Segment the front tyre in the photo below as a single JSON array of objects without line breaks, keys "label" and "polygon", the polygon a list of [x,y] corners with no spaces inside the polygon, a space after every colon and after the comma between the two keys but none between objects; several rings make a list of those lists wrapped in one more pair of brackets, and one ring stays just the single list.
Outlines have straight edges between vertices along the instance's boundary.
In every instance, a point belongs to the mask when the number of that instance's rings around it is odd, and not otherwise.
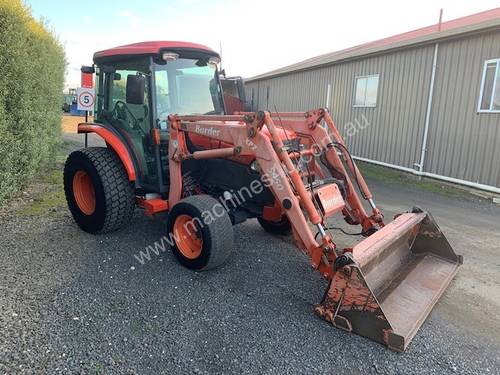
[{"label": "front tyre", "polygon": [[223,264],[229,256],[233,247],[233,227],[228,214],[220,202],[208,195],[197,195],[188,197],[175,204],[168,214],[167,225],[167,230],[173,241],[172,251],[179,262],[186,267],[193,270],[202,271],[215,268]]},{"label": "front tyre", "polygon": [[122,227],[131,219],[135,206],[134,187],[129,180],[121,161],[111,149],[100,147],[93,147],[79,150],[70,154],[66,162],[64,170],[64,187],[67,203],[74,219],[81,229],[90,233],[104,233],[113,231]]}]

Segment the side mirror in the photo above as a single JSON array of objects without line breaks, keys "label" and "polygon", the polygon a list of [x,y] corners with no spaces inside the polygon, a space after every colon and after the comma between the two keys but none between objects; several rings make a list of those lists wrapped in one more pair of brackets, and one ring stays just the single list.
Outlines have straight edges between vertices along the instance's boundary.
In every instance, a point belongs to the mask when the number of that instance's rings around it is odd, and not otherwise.
[{"label": "side mirror", "polygon": [[126,92],[126,103],[140,105],[144,104],[145,82],[145,77],[142,75],[127,75]]},{"label": "side mirror", "polygon": [[237,77],[236,80],[236,84],[240,101],[242,102],[243,107],[243,111],[247,111],[248,112],[253,110],[251,102],[247,101],[246,95],[246,91],[244,83],[244,79],[241,77]]},{"label": "side mirror", "polygon": [[95,67],[93,66],[83,66],[82,65],[81,70],[82,73],[93,74],[95,73]]},{"label": "side mirror", "polygon": [[237,77],[235,82],[237,87],[239,97],[242,102],[246,102],[246,92],[244,84],[244,81],[242,77]]}]

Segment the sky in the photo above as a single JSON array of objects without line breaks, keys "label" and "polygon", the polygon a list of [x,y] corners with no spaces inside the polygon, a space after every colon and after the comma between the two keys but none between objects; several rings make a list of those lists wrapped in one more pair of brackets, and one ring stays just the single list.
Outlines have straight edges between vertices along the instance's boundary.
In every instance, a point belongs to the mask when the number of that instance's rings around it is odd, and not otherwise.
[{"label": "sky", "polygon": [[200,43],[222,52],[222,64],[228,75],[253,76],[318,55],[331,52],[437,23],[440,8],[444,9],[443,21],[495,8],[500,5],[499,0],[429,0],[411,1],[381,0],[377,1],[293,0],[286,1],[276,0],[211,0],[207,1],[197,0],[88,0],[84,1],[52,0],[24,0],[32,9],[34,17],[46,20],[65,48],[68,61],[66,87],[78,87],[80,80],[80,66],[91,65],[93,52],[119,45],[151,40],[178,40]]}]

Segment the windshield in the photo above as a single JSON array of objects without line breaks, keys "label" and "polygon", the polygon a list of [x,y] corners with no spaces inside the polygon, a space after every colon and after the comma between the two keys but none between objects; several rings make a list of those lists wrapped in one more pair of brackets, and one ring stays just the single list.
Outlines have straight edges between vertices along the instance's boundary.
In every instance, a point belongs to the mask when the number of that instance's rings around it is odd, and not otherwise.
[{"label": "windshield", "polygon": [[223,114],[223,108],[219,84],[218,83],[216,67],[212,64],[208,64],[203,60],[186,59],[180,58],[164,64],[155,64],[156,105],[158,117],[161,121],[162,127],[166,126],[166,119],[169,114],[194,115]]}]

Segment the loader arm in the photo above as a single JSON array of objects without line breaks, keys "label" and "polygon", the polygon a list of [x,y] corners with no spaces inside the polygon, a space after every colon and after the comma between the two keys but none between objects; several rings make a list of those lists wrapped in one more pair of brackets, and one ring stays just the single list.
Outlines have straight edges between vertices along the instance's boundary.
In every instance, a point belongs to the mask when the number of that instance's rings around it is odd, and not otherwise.
[{"label": "loader arm", "polygon": [[[220,158],[240,155],[253,157],[260,166],[261,180],[264,186],[269,188],[291,224],[296,245],[310,257],[311,263],[330,283],[322,302],[315,307],[316,313],[337,327],[366,336],[399,351],[404,350],[463,262],[461,256],[456,255],[430,215],[418,209],[402,214],[386,226],[368,187],[327,110],[319,109],[308,112],[271,114],[267,112],[244,113],[228,116],[169,116],[170,135],[169,146],[169,160],[170,180],[169,205],[172,206],[182,198],[182,160]],[[348,224],[361,225],[363,234],[368,237],[352,248],[339,249],[328,232],[326,221],[330,216],[341,213]],[[188,132],[202,135],[232,146],[189,153],[185,139]],[[295,149],[281,139],[288,129],[299,137],[299,147]],[[372,207],[370,216],[364,209],[362,198]],[[326,168],[326,172],[318,166],[318,158]],[[318,184],[314,185],[312,179],[320,176]],[[332,180],[325,179],[327,172],[331,174]],[[314,236],[312,227],[318,232]]]},{"label": "loader arm", "polygon": [[[182,191],[181,181],[180,160],[188,158],[219,157],[216,150],[200,151],[188,156],[184,132],[199,134],[234,145],[240,155],[256,157],[265,178],[274,177],[269,187],[282,207],[284,202],[292,202],[291,207],[284,209],[293,226],[296,241],[302,249],[311,256],[314,268],[319,266],[319,259],[323,256],[323,263],[326,267],[326,273],[331,276],[331,261],[336,259],[334,252],[335,245],[324,229],[324,218],[318,210],[299,173],[277,132],[276,119],[267,111],[256,113],[242,113],[232,116],[172,116],[170,120],[172,129],[171,138],[173,145],[179,144],[180,149],[169,146],[171,190],[169,196],[170,205],[174,204],[180,199]],[[297,134],[309,140],[313,153],[325,155],[329,163],[345,177],[347,188],[344,211],[353,224],[361,224],[364,232],[374,231],[383,226],[382,216],[373,201],[372,196],[361,174],[348,153],[344,142],[327,111],[323,109],[303,113],[279,113],[279,127],[292,130]],[[356,179],[365,197],[372,206],[372,215],[368,216],[337,150],[339,150],[351,175]],[[317,243],[307,223],[308,221],[317,227],[322,239],[321,244]],[[269,130],[270,138],[259,132],[265,126]],[[323,120],[327,123],[333,137],[320,124]],[[302,154],[307,155],[307,150]],[[343,145],[337,148],[337,144]]]},{"label": "loader arm", "polygon": [[[270,116],[281,126],[292,129],[298,134],[312,139],[312,143],[316,153],[324,153],[330,164],[344,176],[347,187],[346,202],[350,208],[348,213],[353,223],[362,225],[363,231],[368,232],[376,228],[384,225],[382,216],[379,210],[376,206],[371,193],[363,177],[351,156],[340,133],[336,127],[330,115],[327,110],[323,108],[304,113],[275,113]],[[372,209],[372,215],[368,216],[357,191],[353,183],[353,178],[357,182],[359,191],[365,200],[367,200]],[[327,125],[328,132],[321,124],[323,121]],[[349,174],[353,177],[352,180]]]},{"label": "loader arm", "polygon": [[[182,193],[182,180],[181,161],[191,158],[196,159],[219,157],[222,149],[199,151],[190,154],[187,149],[185,133],[201,134],[234,145],[227,155],[254,156],[260,166],[263,185],[269,188],[285,210],[287,216],[292,224],[299,246],[310,256],[313,267],[319,269],[325,277],[331,278],[332,272],[332,263],[335,258],[335,245],[326,233],[322,238],[321,244],[316,241],[308,223],[309,222],[323,229],[321,216],[317,211],[308,192],[283,145],[282,141],[276,136],[276,130],[269,113],[261,113],[230,116],[171,116],[169,120],[171,131],[169,149],[169,162],[171,189],[169,195],[169,204],[173,205],[181,199]],[[271,139],[260,131],[265,124],[271,135]]]}]

